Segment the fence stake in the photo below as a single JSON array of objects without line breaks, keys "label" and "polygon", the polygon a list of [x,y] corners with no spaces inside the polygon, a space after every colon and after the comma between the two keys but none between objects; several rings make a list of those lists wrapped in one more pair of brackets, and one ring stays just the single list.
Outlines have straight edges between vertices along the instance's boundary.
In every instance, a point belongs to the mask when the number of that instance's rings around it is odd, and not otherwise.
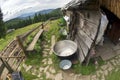
[{"label": "fence stake", "polygon": [[18,44],[23,51],[25,55],[26,58],[27,56],[26,51],[23,45],[19,36],[16,36],[16,41],[17,39]]},{"label": "fence stake", "polygon": [[0,57],[0,59],[5,67],[7,68],[10,73],[14,72],[14,71],[7,62]]}]

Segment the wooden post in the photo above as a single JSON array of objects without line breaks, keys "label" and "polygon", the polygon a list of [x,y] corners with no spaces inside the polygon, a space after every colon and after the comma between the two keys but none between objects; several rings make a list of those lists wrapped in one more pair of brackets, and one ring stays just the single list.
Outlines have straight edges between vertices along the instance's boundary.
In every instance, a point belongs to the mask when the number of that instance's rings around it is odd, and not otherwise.
[{"label": "wooden post", "polygon": [[10,73],[14,72],[14,71],[7,62],[0,57],[0,59],[5,67],[7,68]]},{"label": "wooden post", "polygon": [[26,58],[27,56],[26,51],[23,45],[19,36],[16,36],[16,39],[20,48],[22,49],[25,55]]}]

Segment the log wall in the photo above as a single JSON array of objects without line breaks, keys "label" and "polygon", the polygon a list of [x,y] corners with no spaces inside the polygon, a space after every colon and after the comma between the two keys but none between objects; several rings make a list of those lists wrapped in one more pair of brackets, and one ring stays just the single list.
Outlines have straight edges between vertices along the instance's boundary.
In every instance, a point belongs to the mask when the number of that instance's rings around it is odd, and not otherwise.
[{"label": "log wall", "polygon": [[100,4],[100,5],[104,6],[116,15],[117,15],[118,18],[120,18],[120,0],[99,0]]}]

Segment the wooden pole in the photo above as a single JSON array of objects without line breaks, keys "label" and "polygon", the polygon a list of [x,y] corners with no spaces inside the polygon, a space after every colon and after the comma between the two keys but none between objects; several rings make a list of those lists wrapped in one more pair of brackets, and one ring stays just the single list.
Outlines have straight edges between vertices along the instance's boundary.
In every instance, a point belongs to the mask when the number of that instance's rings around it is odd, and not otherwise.
[{"label": "wooden pole", "polygon": [[25,55],[26,58],[27,56],[27,54],[25,49],[23,45],[19,36],[16,36],[16,39],[20,48],[22,49]]},{"label": "wooden pole", "polygon": [[7,62],[0,57],[0,59],[5,67],[7,68],[10,73],[14,72],[14,71]]}]

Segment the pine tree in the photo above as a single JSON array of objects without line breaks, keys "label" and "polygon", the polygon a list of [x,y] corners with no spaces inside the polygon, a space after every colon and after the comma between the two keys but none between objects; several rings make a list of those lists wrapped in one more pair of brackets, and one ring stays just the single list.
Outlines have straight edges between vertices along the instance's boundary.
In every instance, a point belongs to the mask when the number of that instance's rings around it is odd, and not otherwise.
[{"label": "pine tree", "polygon": [[6,33],[6,27],[4,25],[3,19],[3,15],[0,7],[0,38],[4,38]]}]

